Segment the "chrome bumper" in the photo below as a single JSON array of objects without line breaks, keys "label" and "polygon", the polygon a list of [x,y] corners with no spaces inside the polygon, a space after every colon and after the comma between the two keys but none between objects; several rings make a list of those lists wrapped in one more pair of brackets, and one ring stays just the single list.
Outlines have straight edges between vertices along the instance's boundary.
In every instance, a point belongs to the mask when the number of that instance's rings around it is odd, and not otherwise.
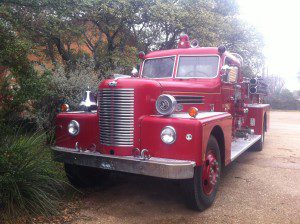
[{"label": "chrome bumper", "polygon": [[79,165],[98,168],[104,169],[131,173],[157,177],[169,179],[186,179],[193,178],[194,172],[195,162],[191,161],[181,160],[166,159],[158,158],[153,157],[147,160],[143,160],[132,156],[121,156],[105,155],[98,152],[93,152],[75,151],[75,149],[66,148],[62,147],[52,147],[54,155],[54,160],[60,162]]}]

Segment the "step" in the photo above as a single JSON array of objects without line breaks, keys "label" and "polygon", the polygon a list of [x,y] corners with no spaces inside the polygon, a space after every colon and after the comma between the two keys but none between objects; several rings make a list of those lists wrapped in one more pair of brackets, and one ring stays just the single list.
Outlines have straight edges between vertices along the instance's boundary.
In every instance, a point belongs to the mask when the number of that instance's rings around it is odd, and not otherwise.
[{"label": "step", "polygon": [[245,151],[248,149],[259,140],[260,140],[261,136],[262,135],[250,135],[247,139],[243,138],[238,138],[234,139],[234,140],[231,145],[231,161],[235,160],[235,159]]}]

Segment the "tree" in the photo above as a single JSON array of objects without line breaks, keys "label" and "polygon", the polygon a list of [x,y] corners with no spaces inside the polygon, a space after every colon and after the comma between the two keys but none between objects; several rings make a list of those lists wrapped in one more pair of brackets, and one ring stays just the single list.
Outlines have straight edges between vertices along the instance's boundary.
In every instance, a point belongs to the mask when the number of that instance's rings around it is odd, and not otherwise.
[{"label": "tree", "polygon": [[6,76],[1,79],[0,86],[0,100],[1,98],[0,107],[0,136],[2,131],[8,132],[3,126],[9,125],[9,131],[12,131],[15,123],[21,120],[21,116],[23,111],[29,108],[32,108],[32,103],[40,99],[45,94],[46,84],[44,77],[42,77],[34,70],[32,65],[28,59],[29,45],[26,40],[20,38],[9,23],[7,23],[0,19],[0,65],[5,67],[9,71]]},{"label": "tree", "polygon": [[282,77],[281,77],[277,75],[271,75],[265,77],[269,92],[268,96],[266,98],[267,102],[270,103],[271,107],[274,109],[281,109],[285,110],[290,109],[297,110],[295,109],[300,109],[300,104],[298,100],[296,98],[291,91],[285,88],[285,83]]},{"label": "tree", "polygon": [[[77,2],[70,0],[59,1],[41,0],[36,1],[32,0],[4,0],[0,9],[1,14],[0,15],[3,20],[12,24],[17,32],[32,43],[33,47],[42,47],[46,55],[51,58],[53,64],[57,63],[58,58],[56,57],[57,53],[60,57],[59,59],[66,63],[71,67],[76,63],[76,52],[71,48],[71,44],[77,41],[78,34],[76,26],[70,18],[73,13],[76,14],[79,6],[79,1]],[[73,4],[77,5],[74,11]]]},{"label": "tree", "polygon": [[[262,55],[263,42],[261,36],[250,26],[240,20],[236,1],[232,0],[163,0],[66,0],[61,1],[39,0],[35,1],[15,0],[4,0],[1,17],[11,22],[22,36],[31,41],[36,46],[40,46],[53,63],[62,62],[66,63],[71,69],[76,67],[76,60],[81,57],[93,57],[95,61],[95,69],[104,75],[111,70],[129,67],[136,63],[136,51],[141,50],[145,51],[175,48],[181,31],[187,33],[193,38],[200,38],[201,46],[217,46],[223,43],[230,50],[241,54],[245,60],[245,64],[248,68],[249,74],[258,74],[262,69],[264,59]],[[74,49],[74,45],[87,47],[88,52]]]},{"label": "tree", "polygon": [[285,86],[285,82],[283,78],[278,75],[268,75],[270,76],[265,76],[264,79],[265,79],[268,86],[269,95],[279,95],[281,93]]}]

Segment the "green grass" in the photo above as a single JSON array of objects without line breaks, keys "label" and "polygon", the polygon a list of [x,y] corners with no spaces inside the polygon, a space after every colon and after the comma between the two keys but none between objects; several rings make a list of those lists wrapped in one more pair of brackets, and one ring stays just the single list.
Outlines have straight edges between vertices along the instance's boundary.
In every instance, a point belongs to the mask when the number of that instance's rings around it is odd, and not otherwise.
[{"label": "green grass", "polygon": [[66,186],[61,166],[52,161],[50,149],[45,144],[45,134],[36,133],[30,136],[22,136],[18,135],[1,139],[0,150],[0,221],[3,220],[12,219],[21,215],[36,215],[41,214],[47,216],[57,213],[61,194],[64,190]]}]

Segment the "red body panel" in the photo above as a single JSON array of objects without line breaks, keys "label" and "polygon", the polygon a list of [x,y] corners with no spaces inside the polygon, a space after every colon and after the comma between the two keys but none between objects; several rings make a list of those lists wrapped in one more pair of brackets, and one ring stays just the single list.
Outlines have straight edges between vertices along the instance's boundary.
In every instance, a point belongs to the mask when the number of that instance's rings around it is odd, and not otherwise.
[{"label": "red body panel", "polygon": [[[99,140],[99,136],[98,117],[97,113],[87,112],[83,112],[79,113],[61,113],[57,115],[56,120],[56,145],[58,146],[70,148],[74,148],[77,141],[80,148],[89,149],[93,148],[95,143],[96,149],[100,148]],[[71,120],[77,120],[80,125],[80,131],[79,135],[75,136],[71,136],[68,132],[68,125]]]},{"label": "red body panel", "polygon": [[[148,116],[143,119],[141,125],[141,149],[147,148],[150,154],[155,157],[188,160],[195,161],[197,165],[202,165],[204,152],[205,152],[207,143],[212,130],[216,126],[220,126],[227,133],[224,133],[226,139],[225,143],[226,157],[226,161],[230,160],[231,129],[232,118],[230,114],[225,113],[220,115],[210,116],[198,119],[196,118],[188,118],[184,117],[180,118],[180,114],[178,117],[171,117],[167,118],[159,116]],[[174,144],[168,145],[163,143],[160,138],[160,133],[164,127],[170,125],[175,128],[178,137]],[[192,134],[193,138],[190,142],[186,138],[186,134]]]},{"label": "red body panel", "polygon": [[[251,128],[254,129],[254,133],[260,135],[263,133],[263,128],[264,116],[266,116],[266,131],[268,130],[269,126],[269,112],[270,106],[267,104],[254,104],[248,107],[249,111],[248,116],[246,121],[246,125]],[[255,120],[255,125],[251,124],[251,118],[254,118]]]},{"label": "red body panel", "polygon": [[[228,114],[225,115],[216,117],[207,118],[203,120],[202,121],[202,128],[203,132],[202,143],[202,149],[206,149],[206,146],[211,133],[213,129],[213,128],[218,126],[222,129],[224,136],[225,156],[224,161],[225,159],[225,165],[229,164],[231,161],[231,152],[232,132],[232,116]],[[205,150],[202,150],[202,162],[204,161],[205,157]]]}]

